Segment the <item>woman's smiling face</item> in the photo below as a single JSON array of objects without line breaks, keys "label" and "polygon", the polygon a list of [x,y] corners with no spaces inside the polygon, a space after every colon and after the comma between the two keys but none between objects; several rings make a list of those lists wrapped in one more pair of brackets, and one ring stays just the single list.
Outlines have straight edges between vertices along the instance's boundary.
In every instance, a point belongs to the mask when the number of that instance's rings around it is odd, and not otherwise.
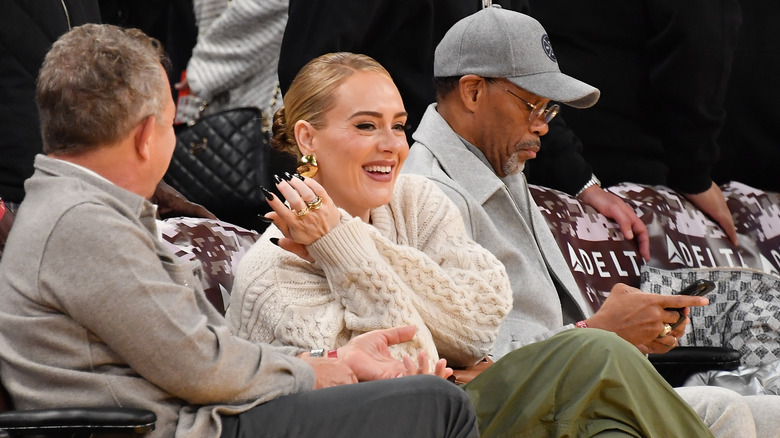
[{"label": "woman's smiling face", "polygon": [[405,131],[407,115],[400,94],[391,79],[386,75],[370,71],[360,71],[347,78],[336,90],[334,107],[325,114],[325,126],[319,129],[311,128],[310,148],[317,160],[319,169],[314,177],[326,190],[337,206],[343,208],[352,215],[368,220],[369,210],[390,202],[396,179],[409,152]]}]

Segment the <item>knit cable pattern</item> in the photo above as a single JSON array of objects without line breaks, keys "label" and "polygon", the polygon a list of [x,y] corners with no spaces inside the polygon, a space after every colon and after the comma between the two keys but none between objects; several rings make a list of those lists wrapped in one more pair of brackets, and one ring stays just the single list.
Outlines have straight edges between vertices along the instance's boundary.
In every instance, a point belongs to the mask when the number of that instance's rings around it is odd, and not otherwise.
[{"label": "knit cable pattern", "polygon": [[434,184],[421,177],[402,175],[397,182],[395,193],[390,205],[372,210],[372,226],[342,212],[343,222],[308,248],[316,263],[311,264],[269,243],[267,239],[280,232],[272,227],[240,262],[227,317],[236,326],[239,335],[255,341],[298,346],[302,348],[333,348],[344,344],[352,337],[371,330],[409,324],[415,325],[418,330],[414,340],[390,350],[399,357],[404,354],[415,355],[420,348],[428,352],[432,366],[440,356],[447,358],[450,365],[468,365],[487,354],[494,342],[500,325],[512,306],[511,289],[504,267],[494,256],[467,237],[458,210]]}]

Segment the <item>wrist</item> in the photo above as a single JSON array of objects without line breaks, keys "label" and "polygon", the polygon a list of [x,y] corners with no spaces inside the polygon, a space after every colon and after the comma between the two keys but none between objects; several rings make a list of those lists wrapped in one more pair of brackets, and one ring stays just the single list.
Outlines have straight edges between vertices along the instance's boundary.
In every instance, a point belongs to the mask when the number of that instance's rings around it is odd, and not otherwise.
[{"label": "wrist", "polygon": [[586,320],[582,320],[577,322],[573,325],[578,328],[589,328],[589,326]]},{"label": "wrist", "polygon": [[596,186],[597,186],[601,187],[601,183],[599,179],[594,175],[596,174],[591,174],[590,178],[582,187],[576,194],[575,197],[579,197],[583,192],[591,187]]},{"label": "wrist", "polygon": [[326,350],[322,348],[318,348],[310,350],[309,355],[311,357],[319,357],[338,358],[338,350],[334,349]]}]

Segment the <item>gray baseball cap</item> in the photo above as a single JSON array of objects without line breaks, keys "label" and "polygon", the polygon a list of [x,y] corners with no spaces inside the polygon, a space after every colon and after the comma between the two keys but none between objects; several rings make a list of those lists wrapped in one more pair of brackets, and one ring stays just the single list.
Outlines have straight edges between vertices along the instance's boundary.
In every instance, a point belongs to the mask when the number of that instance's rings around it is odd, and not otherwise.
[{"label": "gray baseball cap", "polygon": [[598,89],[561,72],[547,34],[539,22],[527,15],[493,6],[484,9],[460,20],[449,29],[435,50],[434,67],[434,77],[448,77],[472,74],[484,77],[505,78],[519,87],[539,96],[577,108],[586,108],[595,104],[600,96]]}]

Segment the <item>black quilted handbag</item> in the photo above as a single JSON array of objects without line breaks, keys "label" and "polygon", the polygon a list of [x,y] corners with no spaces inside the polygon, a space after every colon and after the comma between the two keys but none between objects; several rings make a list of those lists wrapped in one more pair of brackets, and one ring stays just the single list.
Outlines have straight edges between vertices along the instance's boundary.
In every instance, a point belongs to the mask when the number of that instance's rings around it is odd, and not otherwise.
[{"label": "black quilted handbag", "polygon": [[263,130],[263,119],[260,109],[251,107],[242,107],[218,112],[201,118],[192,125],[179,127],[176,134],[177,142],[170,165],[164,180],[191,201],[203,205],[220,219],[246,228],[257,229],[260,224],[256,217],[270,210],[259,186],[273,187],[273,174],[294,168],[295,162],[292,158],[286,159],[269,147],[269,133]]}]

